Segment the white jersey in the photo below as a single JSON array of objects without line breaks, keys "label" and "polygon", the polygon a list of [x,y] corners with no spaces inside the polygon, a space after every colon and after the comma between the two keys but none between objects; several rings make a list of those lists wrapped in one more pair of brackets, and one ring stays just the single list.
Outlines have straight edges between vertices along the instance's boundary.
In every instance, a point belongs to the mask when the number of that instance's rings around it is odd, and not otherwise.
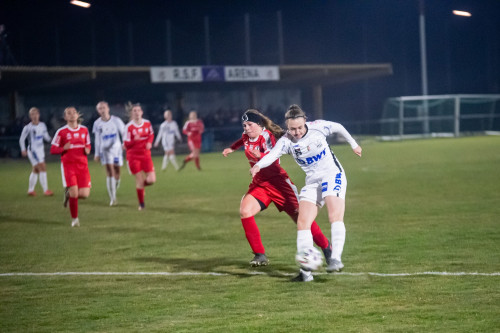
[{"label": "white jersey", "polygon": [[296,140],[288,133],[280,138],[273,149],[256,164],[262,169],[270,165],[277,159],[284,154],[291,154],[299,166],[303,169],[306,174],[306,184],[312,183],[323,178],[326,174],[330,174],[339,172],[343,173],[342,166],[331,150],[327,142],[326,137],[339,132],[347,141],[353,149],[357,147],[357,143],[348,132],[341,124],[334,122],[322,120],[318,120],[313,122],[306,122],[307,132],[301,139]]},{"label": "white jersey", "polygon": [[105,152],[112,151],[121,151],[122,142],[119,136],[123,136],[125,126],[122,120],[115,116],[111,115],[109,120],[105,121],[99,118],[94,122],[92,131],[95,136],[95,157],[101,157]]},{"label": "white jersey", "polygon": [[[19,141],[21,151],[27,151],[44,150],[44,145],[43,140],[50,142],[51,138],[48,133],[45,123],[39,122],[36,126],[31,122],[25,126],[22,131]],[[28,146],[26,149],[26,144],[25,142],[28,138]]]},{"label": "white jersey", "polygon": [[155,143],[156,146],[159,143],[160,139],[165,150],[169,150],[173,149],[173,145],[176,137],[180,142],[182,139],[179,130],[178,124],[173,120],[169,122],[165,121],[160,125],[158,134]]}]

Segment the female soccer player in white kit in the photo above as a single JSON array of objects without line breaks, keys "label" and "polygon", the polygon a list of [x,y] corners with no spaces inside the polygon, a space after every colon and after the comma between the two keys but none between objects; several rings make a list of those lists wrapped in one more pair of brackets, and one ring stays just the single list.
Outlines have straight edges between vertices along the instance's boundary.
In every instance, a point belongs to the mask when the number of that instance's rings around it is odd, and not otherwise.
[{"label": "female soccer player in white kit", "polygon": [[162,172],[166,169],[169,159],[177,171],[179,167],[176,161],[176,157],[174,147],[176,137],[179,142],[183,141],[180,134],[178,124],[172,118],[172,113],[169,109],[164,112],[164,118],[165,120],[160,126],[158,135],[154,144],[154,147],[158,147],[160,140],[161,140],[164,151],[164,155],[162,165]]},{"label": "female soccer player in white kit", "polygon": [[[299,214],[297,222],[298,231],[297,236],[297,250],[313,247],[313,240],[311,232],[311,223],[316,218],[319,208],[326,204],[328,211],[328,217],[331,225],[332,259],[327,268],[327,272],[340,271],[344,266],[341,257],[345,241],[345,226],[343,220],[345,208],[345,198],[347,181],[344,169],[331,150],[325,138],[334,133],[340,133],[351,146],[355,154],[361,156],[362,149],[343,126],[338,123],[322,120],[311,122],[306,122],[306,115],[298,105],[291,105],[285,115],[288,132],[279,140],[271,151],[252,167],[250,171],[254,177],[260,169],[270,165],[283,154],[290,154],[306,174],[305,186],[301,190],[299,197]],[[313,280],[312,272],[301,269],[299,275],[293,280],[309,282]]]},{"label": "female soccer player in white kit", "polygon": [[100,116],[94,123],[92,131],[95,136],[95,161],[100,161],[103,166],[105,166],[107,176],[106,181],[108,193],[110,200],[110,206],[117,204],[116,191],[119,185],[120,179],[120,169],[123,163],[122,141],[119,136],[124,137],[125,124],[120,118],[110,114],[108,102],[102,101],[97,104],[96,109]]},{"label": "female soccer player in white kit", "polygon": [[[45,161],[44,143],[43,141],[51,142],[51,138],[48,133],[45,123],[40,121],[40,113],[38,108],[32,107],[29,111],[29,115],[31,122],[24,127],[21,134],[19,142],[22,156],[25,157],[27,156],[32,165],[32,171],[29,177],[29,181],[28,196],[36,196],[35,187],[39,178],[45,196],[52,196],[53,192],[48,189],[48,185]],[[25,142],[27,138],[29,143],[27,149]]]}]

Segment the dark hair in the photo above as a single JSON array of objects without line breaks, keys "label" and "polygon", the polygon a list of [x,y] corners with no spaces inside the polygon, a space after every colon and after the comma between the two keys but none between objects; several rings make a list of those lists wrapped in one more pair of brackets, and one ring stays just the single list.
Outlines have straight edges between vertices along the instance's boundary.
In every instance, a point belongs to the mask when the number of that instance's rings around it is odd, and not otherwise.
[{"label": "dark hair", "polygon": [[285,121],[289,119],[294,119],[302,117],[305,119],[307,119],[305,112],[297,105],[295,104],[293,104],[289,106],[288,110],[285,114]]},{"label": "dark hair", "polygon": [[[275,137],[277,139],[281,138],[285,132],[280,126],[276,124],[269,118],[257,110],[253,109],[249,109],[245,112],[244,116],[247,115],[248,122],[249,121],[255,122],[264,127],[272,133]],[[255,115],[261,118],[257,118],[253,115]],[[251,119],[259,120],[255,121]]]}]

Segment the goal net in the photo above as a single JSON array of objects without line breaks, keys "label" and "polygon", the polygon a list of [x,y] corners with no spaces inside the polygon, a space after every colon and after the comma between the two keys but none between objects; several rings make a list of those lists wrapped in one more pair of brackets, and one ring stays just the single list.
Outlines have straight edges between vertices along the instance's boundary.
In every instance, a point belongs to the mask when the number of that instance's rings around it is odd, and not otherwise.
[{"label": "goal net", "polygon": [[387,139],[433,136],[459,136],[465,132],[500,132],[500,95],[436,95],[432,96],[409,96],[389,98],[385,103],[381,123],[381,135]]}]

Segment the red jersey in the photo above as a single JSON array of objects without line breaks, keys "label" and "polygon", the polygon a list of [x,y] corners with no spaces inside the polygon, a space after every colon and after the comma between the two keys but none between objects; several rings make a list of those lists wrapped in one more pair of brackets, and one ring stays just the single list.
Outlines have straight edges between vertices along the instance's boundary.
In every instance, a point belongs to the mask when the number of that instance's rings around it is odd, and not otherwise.
[{"label": "red jersey", "polygon": [[[63,164],[74,163],[88,164],[87,154],[85,152],[85,148],[90,148],[91,144],[88,129],[84,125],[79,125],[74,129],[67,125],[57,130],[52,141],[51,150],[50,149],[51,154],[61,154],[61,160]],[[69,142],[71,147],[65,151],[63,147]]]},{"label": "red jersey", "polygon": [[[247,134],[243,133],[240,139],[231,145],[230,149],[236,150],[244,145],[245,150],[245,154],[252,168],[263,156],[267,155],[274,146],[276,142],[276,139],[272,133],[268,130],[264,129],[260,136],[253,140],[249,138]],[[268,167],[261,169],[256,175],[253,180],[253,182],[258,184],[269,180],[274,177],[281,176],[288,178],[286,171],[280,166],[279,159]],[[255,149],[261,153],[260,157],[256,157],[250,152]]]},{"label": "red jersey", "polygon": [[201,136],[204,131],[204,126],[203,122],[199,119],[195,120],[196,121],[189,120],[185,123],[182,131],[188,138],[188,140],[200,141],[201,143]]},{"label": "red jersey", "polygon": [[153,129],[149,120],[143,119],[143,121],[139,126],[132,121],[131,121],[126,125],[125,130],[125,135],[124,144],[126,149],[127,159],[134,157],[138,157],[151,156],[151,151],[145,147],[148,142],[152,144],[154,140],[154,133]]}]

